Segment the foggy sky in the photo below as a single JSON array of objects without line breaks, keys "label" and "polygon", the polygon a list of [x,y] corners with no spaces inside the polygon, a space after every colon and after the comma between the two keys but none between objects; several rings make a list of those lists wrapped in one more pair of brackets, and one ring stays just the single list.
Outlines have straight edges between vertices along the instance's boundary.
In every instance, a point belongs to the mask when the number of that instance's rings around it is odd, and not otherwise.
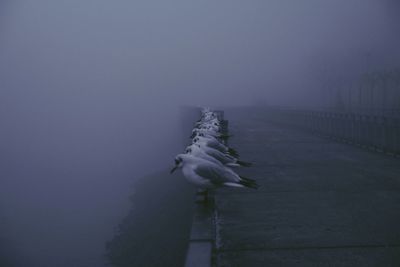
[{"label": "foggy sky", "polygon": [[[124,213],[131,179],[166,167],[182,146],[179,110],[180,105],[205,105],[210,106],[249,105],[261,102],[273,105],[320,105],[319,76],[326,68],[334,76],[346,81],[355,79],[370,66],[376,69],[399,67],[400,58],[399,5],[393,0],[284,1],[280,0],[228,1],[161,1],[141,0],[137,1],[75,0],[64,1],[44,0],[0,1],[0,171],[0,207],[8,221],[6,225],[20,250],[15,252],[33,257],[38,254],[46,256],[46,250],[54,244],[70,248],[72,254],[97,242],[99,247],[92,250],[101,251],[101,241],[112,232],[112,227]],[[93,226],[84,242],[74,249],[76,239],[88,226]],[[94,216],[101,224],[93,224]],[[92,256],[99,252],[86,252]]]},{"label": "foggy sky", "polygon": [[[64,91],[67,97],[83,94],[90,98],[95,93],[113,94],[131,98],[134,104],[147,103],[155,94],[168,103],[177,100],[198,104],[221,104],[226,92],[235,92],[236,97],[229,100],[226,104],[250,103],[255,95],[262,95],[274,102],[283,102],[304,89],[299,86],[312,80],[313,72],[323,64],[335,64],[335,68],[346,68],[351,63],[350,73],[365,64],[365,54],[370,53],[377,64],[384,66],[398,63],[399,28],[389,15],[396,17],[389,2],[374,0],[330,1],[254,1],[247,3],[240,1],[120,1],[113,3],[106,1],[42,1],[19,1],[8,5],[9,10],[6,14],[6,28],[2,36],[2,62],[7,62],[7,75],[11,83],[7,87],[24,87],[27,82],[32,90]],[[207,95],[212,92],[217,100],[211,100]],[[24,79],[16,82],[23,73]]]}]

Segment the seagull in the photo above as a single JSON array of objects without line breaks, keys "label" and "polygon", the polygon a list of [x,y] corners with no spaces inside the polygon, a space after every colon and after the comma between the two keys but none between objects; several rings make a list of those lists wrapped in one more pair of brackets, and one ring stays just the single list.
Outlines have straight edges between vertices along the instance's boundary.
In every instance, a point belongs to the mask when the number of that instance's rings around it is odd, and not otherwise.
[{"label": "seagull", "polygon": [[199,127],[195,127],[192,132],[194,131],[197,132],[206,132],[210,134],[219,135],[223,134],[221,133],[223,132],[219,129],[206,126],[201,126]]},{"label": "seagull", "polygon": [[202,118],[195,123],[195,125],[201,125],[205,124],[214,125],[218,126],[220,124],[220,120],[216,117],[210,116],[203,116]]},{"label": "seagull", "polygon": [[206,133],[203,133],[199,132],[201,133],[196,133],[194,137],[193,136],[192,140],[196,138],[197,137],[199,137],[199,140],[208,140],[213,142],[222,143],[222,142],[217,139],[217,137],[210,135]]},{"label": "seagull", "polygon": [[205,132],[193,132],[191,136],[192,140],[196,137],[203,137],[211,139],[214,139],[219,142],[223,144],[226,144],[223,142],[229,141],[227,140],[231,137],[228,135],[210,135],[209,133]]},{"label": "seagull", "polygon": [[196,127],[197,128],[202,129],[209,130],[217,132],[220,132],[220,128],[221,127],[210,124],[203,124]]},{"label": "seagull", "polygon": [[217,133],[208,131],[206,130],[202,131],[201,129],[195,129],[192,131],[192,135],[189,137],[193,139],[193,138],[197,137],[197,136],[210,138],[210,137],[214,138],[218,140],[223,140],[225,141],[229,139],[230,135],[222,134]]},{"label": "seagull", "polygon": [[231,156],[238,157],[238,153],[233,149],[228,147],[221,143],[217,141],[211,140],[213,139],[208,139],[204,137],[195,137],[192,141],[193,144],[198,143],[202,144],[206,146],[211,147],[220,151],[224,153],[230,154]]},{"label": "seagull", "polygon": [[221,127],[212,125],[204,124],[200,124],[202,125],[195,125],[194,129],[198,129],[204,131],[208,131],[218,133],[220,134],[221,132]]},{"label": "seagull", "polygon": [[[208,154],[202,149],[201,149],[199,145],[192,144],[185,149],[185,153],[200,158],[207,160],[219,165],[220,165],[224,164],[216,158]],[[217,152],[221,153],[218,151],[217,151]]]},{"label": "seagull", "polygon": [[216,188],[224,186],[233,187],[249,188],[256,189],[258,188],[256,181],[252,179],[246,178],[237,174],[230,169],[223,166],[201,158],[196,157],[192,155],[186,154],[178,154],[175,159],[175,167],[171,170],[171,174],[177,169],[182,169],[182,172],[186,179],[193,184],[203,189],[207,189]]},{"label": "seagull", "polygon": [[[195,154],[199,154],[202,152],[213,158],[214,158],[224,165],[231,167],[248,167],[252,166],[252,164],[248,162],[238,160],[238,159],[227,154],[223,153],[218,150],[204,145],[205,144],[199,143],[195,143],[188,147],[188,148],[192,150],[193,154],[193,155],[198,156]],[[199,153],[198,150],[202,150]]]},{"label": "seagull", "polygon": [[196,157],[202,158],[213,162],[219,164],[223,164],[224,166],[231,167],[248,167],[252,166],[252,163],[241,161],[229,155],[223,153],[217,150],[210,147],[205,146],[201,144],[192,144],[186,148],[185,153],[190,154]]}]

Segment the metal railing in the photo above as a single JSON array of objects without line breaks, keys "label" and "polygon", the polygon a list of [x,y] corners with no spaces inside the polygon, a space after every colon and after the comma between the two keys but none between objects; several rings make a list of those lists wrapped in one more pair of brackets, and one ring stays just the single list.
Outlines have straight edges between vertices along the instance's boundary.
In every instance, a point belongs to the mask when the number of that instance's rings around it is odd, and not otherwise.
[{"label": "metal railing", "polygon": [[346,142],[362,146],[367,148],[392,154],[400,155],[400,118],[393,116],[388,117],[384,116],[336,112],[289,110],[281,110],[268,111],[274,121],[291,125],[305,129]]}]

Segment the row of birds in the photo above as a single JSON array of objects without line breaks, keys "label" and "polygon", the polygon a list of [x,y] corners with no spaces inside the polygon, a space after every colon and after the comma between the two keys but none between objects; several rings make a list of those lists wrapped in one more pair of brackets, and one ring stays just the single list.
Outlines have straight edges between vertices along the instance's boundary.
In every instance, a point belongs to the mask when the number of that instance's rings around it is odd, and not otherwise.
[{"label": "row of birds", "polygon": [[256,181],[237,174],[232,168],[239,167],[250,167],[251,163],[245,162],[238,159],[239,155],[236,151],[225,144],[229,136],[223,132],[223,121],[218,118],[218,114],[208,108],[203,108],[201,112],[201,118],[196,123],[191,135],[192,143],[188,146],[183,154],[178,154],[175,158],[175,165],[171,172],[172,173],[177,169],[181,169],[184,176],[189,182],[201,189],[205,190],[224,186],[233,187],[244,187],[256,189],[258,188]]}]

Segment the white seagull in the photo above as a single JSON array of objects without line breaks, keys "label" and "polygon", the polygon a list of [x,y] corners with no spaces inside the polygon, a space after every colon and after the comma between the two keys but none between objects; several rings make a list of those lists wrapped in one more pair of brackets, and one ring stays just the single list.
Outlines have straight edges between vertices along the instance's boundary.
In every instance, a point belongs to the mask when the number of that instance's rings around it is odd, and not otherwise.
[{"label": "white seagull", "polygon": [[193,144],[197,144],[196,143],[210,147],[218,150],[223,153],[226,153],[232,156],[237,157],[238,157],[238,155],[237,151],[229,147],[228,147],[221,143],[215,140],[210,139],[203,137],[198,137],[195,137],[192,141]]},{"label": "white seagull", "polygon": [[[214,158],[224,165],[231,167],[248,167],[252,166],[252,163],[247,162],[238,160],[238,159],[228,154],[223,153],[220,151],[211,147],[204,145],[204,143],[195,143],[187,148],[191,148],[193,153],[201,153],[196,151],[199,149],[206,154]],[[192,154],[196,156],[198,155]]]},{"label": "white seagull", "polygon": [[183,174],[188,181],[200,188],[205,189],[215,188],[224,186],[233,187],[240,187],[257,189],[258,186],[255,180],[247,178],[240,176],[234,172],[230,169],[223,166],[201,158],[196,157],[192,155],[186,154],[178,154],[175,159],[175,167],[171,171],[172,174],[176,169],[181,168]]},{"label": "white seagull", "polygon": [[191,138],[193,138],[197,135],[202,136],[213,136],[214,138],[218,138],[223,140],[227,140],[230,136],[230,135],[225,134],[210,130],[202,129],[201,129],[196,128],[192,130],[192,133]]},{"label": "white seagull", "polygon": [[201,158],[212,162],[218,164],[223,164],[222,162],[208,154],[202,149],[201,149],[199,145],[193,144],[188,146],[187,146],[185,150],[185,154],[189,154],[195,157]]}]

